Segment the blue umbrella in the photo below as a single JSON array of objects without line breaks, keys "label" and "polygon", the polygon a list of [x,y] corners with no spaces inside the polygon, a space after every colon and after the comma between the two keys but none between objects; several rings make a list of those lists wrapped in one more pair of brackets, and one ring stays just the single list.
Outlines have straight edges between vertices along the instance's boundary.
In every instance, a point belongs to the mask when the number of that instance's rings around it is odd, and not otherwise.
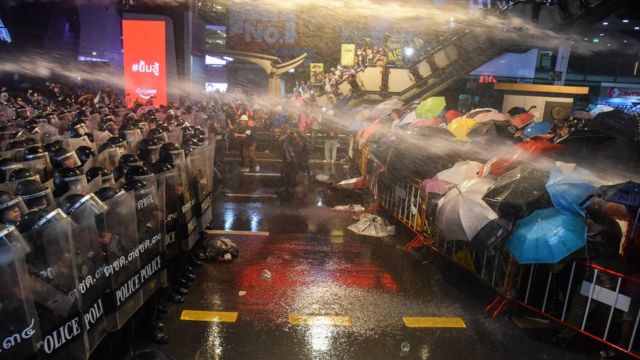
[{"label": "blue umbrella", "polygon": [[551,124],[547,122],[541,121],[543,122],[534,122],[530,124],[525,128],[524,132],[524,136],[528,138],[531,138],[539,135],[543,135],[549,133],[551,129]]},{"label": "blue umbrella", "polygon": [[599,189],[600,196],[607,201],[634,207],[640,207],[640,183],[629,181],[624,183],[607,186],[601,186]]},{"label": "blue umbrella", "polygon": [[561,167],[554,168],[550,173],[548,182],[545,186],[553,204],[560,212],[571,215],[585,216],[585,208],[584,199],[588,197],[597,187],[590,183],[593,181],[593,175],[585,170],[576,168],[574,164],[561,164]]},{"label": "blue umbrella", "polygon": [[587,225],[583,219],[576,216],[563,214],[553,207],[537,211],[517,222],[506,244],[506,248],[517,262],[521,264],[556,264],[572,253],[586,245]]}]

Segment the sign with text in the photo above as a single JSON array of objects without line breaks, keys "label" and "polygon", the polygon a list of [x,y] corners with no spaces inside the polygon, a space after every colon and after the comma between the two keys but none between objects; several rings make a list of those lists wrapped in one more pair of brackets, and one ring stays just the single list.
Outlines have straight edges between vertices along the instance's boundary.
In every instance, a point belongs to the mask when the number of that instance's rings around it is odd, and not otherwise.
[{"label": "sign with text", "polygon": [[125,97],[128,107],[132,107],[137,102],[143,105],[159,106],[167,103],[166,39],[165,21],[152,20],[122,20],[123,41]]},{"label": "sign with text", "polygon": [[341,66],[351,67],[355,65],[356,48],[356,44],[342,44],[341,47]]},{"label": "sign with text", "polygon": [[318,85],[323,84],[324,78],[324,64],[322,63],[311,63],[310,66],[310,80],[311,84]]}]

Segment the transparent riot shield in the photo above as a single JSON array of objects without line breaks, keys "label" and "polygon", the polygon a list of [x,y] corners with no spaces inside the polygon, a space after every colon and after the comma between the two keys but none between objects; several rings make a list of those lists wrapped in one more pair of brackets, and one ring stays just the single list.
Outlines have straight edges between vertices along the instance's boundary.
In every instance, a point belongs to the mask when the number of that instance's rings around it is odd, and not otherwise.
[{"label": "transparent riot shield", "polygon": [[26,259],[34,291],[33,293],[42,333],[42,346],[40,350],[46,358],[59,359],[83,359],[89,356],[86,328],[82,317],[80,299],[77,295],[76,290],[79,286],[76,262],[76,251],[73,241],[73,233],[75,224],[59,209],[55,209],[37,222],[31,230],[23,234],[31,249]]},{"label": "transparent riot shield", "polygon": [[175,153],[172,153],[173,163],[178,172],[178,180],[181,190],[181,196],[178,198],[180,207],[178,217],[179,224],[178,227],[178,235],[181,240],[180,246],[182,250],[187,251],[191,249],[197,240],[198,236],[198,217],[195,216],[195,207],[197,200],[194,195],[195,191],[190,176],[190,163],[185,159],[183,150]]},{"label": "transparent riot shield", "polygon": [[132,154],[137,154],[138,152],[138,145],[139,143],[143,138],[142,132],[138,129],[134,130],[126,131],[124,131],[125,141],[126,139],[128,150],[128,152]]},{"label": "transparent riot shield", "polygon": [[107,328],[102,295],[110,289],[110,284],[105,272],[105,268],[108,264],[107,249],[110,238],[103,230],[108,207],[92,194],[85,196],[74,205],[69,211],[69,216],[76,225],[73,233],[76,252],[76,270],[79,286],[76,293],[81,299],[81,308],[83,320],[87,331],[89,350],[93,351],[108,332]]},{"label": "transparent riot shield", "polygon": [[180,130],[178,129],[167,133],[166,132],[169,142],[172,142],[176,144],[180,144],[182,141],[182,134]]},{"label": "transparent riot shield", "polygon": [[42,153],[29,157],[31,158],[23,160],[21,163],[24,167],[29,169],[33,174],[38,175],[41,181],[45,181],[51,177],[53,173],[53,168],[46,153]]},{"label": "transparent riot shield", "polygon": [[94,142],[95,144],[98,148],[103,144],[111,137],[114,135],[107,131],[103,131],[95,130],[92,132],[94,136]]},{"label": "transparent riot shield", "polygon": [[[28,209],[29,210],[42,210],[51,211],[56,208],[57,204],[49,187],[44,186],[39,192],[27,195],[19,193],[20,186],[16,186],[16,190],[15,194],[20,195]],[[25,183],[26,181],[21,182]]]},{"label": "transparent riot shield", "polygon": [[39,328],[39,321],[32,296],[33,292],[25,258],[27,249],[20,245],[25,242],[15,227],[11,226],[0,231],[0,320],[0,358],[5,359],[22,359],[29,358],[37,352],[42,333]]},{"label": "transparent riot shield", "polygon": [[58,197],[58,203],[62,202],[67,196],[74,194],[78,194],[87,195],[96,191],[103,186],[102,185],[101,182],[95,181],[90,182],[92,183],[87,183],[86,176],[84,175],[75,176],[62,179],[68,185],[68,191]]},{"label": "transparent riot shield", "polygon": [[47,123],[41,123],[37,125],[40,132],[41,138],[42,143],[45,144],[59,138],[59,132],[58,128]]},{"label": "transparent riot shield", "polygon": [[136,205],[137,232],[139,241],[140,259],[140,280],[142,287],[143,298],[146,300],[164,283],[166,283],[166,244],[162,232],[164,220],[164,203],[161,203],[157,192],[155,176],[153,178],[145,180],[146,187],[135,191]]},{"label": "transparent riot shield", "polygon": [[64,147],[70,150],[75,151],[78,147],[83,146],[87,146],[96,151],[96,147],[95,144],[90,141],[87,136],[83,136],[79,138],[65,138],[64,141]]},{"label": "transparent riot shield", "polygon": [[103,223],[97,223],[102,244],[103,252],[107,259],[107,264],[104,268],[104,274],[108,282],[108,288],[103,297],[103,304],[107,322],[107,326],[110,331],[115,331],[121,328],[126,322],[143,304],[143,298],[140,289],[139,273],[140,269],[140,252],[138,248],[138,238],[136,220],[136,202],[134,193],[121,192],[105,203],[107,209],[103,218]]},{"label": "transparent riot shield", "polygon": [[167,258],[171,258],[175,256],[179,253],[179,244],[177,242],[180,206],[183,191],[177,168],[163,173],[156,175],[159,202],[164,206],[164,220],[162,224],[166,250]]},{"label": "transparent riot shield", "polygon": [[213,187],[213,156],[216,147],[207,144],[197,148],[189,154],[188,159],[190,163],[190,173],[198,201],[196,205],[196,216],[198,216],[200,229],[204,229],[208,225],[211,220],[211,199]]},{"label": "transparent riot shield", "polygon": [[95,166],[100,166],[106,169],[107,171],[112,172],[117,167],[120,157],[126,152],[120,148],[107,148],[101,152],[94,158],[94,162]]}]

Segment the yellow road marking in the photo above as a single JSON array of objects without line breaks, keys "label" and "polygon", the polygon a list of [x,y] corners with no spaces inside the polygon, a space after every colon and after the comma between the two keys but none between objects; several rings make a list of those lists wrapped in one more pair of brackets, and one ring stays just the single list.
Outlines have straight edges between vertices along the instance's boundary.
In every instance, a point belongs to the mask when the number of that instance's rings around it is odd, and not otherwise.
[{"label": "yellow road marking", "polygon": [[181,314],[181,320],[194,321],[217,322],[233,323],[237,321],[238,313],[236,312],[225,312],[209,311],[187,310],[183,310]]},{"label": "yellow road marking", "polygon": [[517,316],[519,317],[512,317],[513,321],[516,325],[518,327],[522,329],[533,329],[546,328],[550,328],[554,327],[554,324],[550,321],[547,323],[545,323],[533,320]]},{"label": "yellow road marking", "polygon": [[205,233],[212,235],[243,235],[264,236],[269,236],[270,233],[265,231],[251,231],[229,230],[205,230]]},{"label": "yellow road marking", "polygon": [[336,316],[314,315],[309,315],[289,314],[289,323],[292,325],[318,325],[341,326],[352,326],[352,320],[350,316]]},{"label": "yellow road marking", "polygon": [[462,318],[452,317],[402,317],[406,327],[413,328],[467,328]]}]

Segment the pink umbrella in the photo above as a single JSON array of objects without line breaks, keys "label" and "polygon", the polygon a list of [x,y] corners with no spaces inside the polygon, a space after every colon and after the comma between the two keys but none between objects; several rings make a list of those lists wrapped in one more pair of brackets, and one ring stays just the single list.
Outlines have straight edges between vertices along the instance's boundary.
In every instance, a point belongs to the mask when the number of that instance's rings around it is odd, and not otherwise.
[{"label": "pink umbrella", "polygon": [[428,193],[436,193],[442,195],[446,193],[450,188],[455,185],[451,183],[443,180],[441,180],[436,177],[432,177],[434,178],[424,180],[421,184],[420,188],[425,198]]},{"label": "pink umbrella", "polygon": [[432,118],[428,119],[420,119],[414,122],[409,126],[413,128],[426,127],[436,127],[441,125],[442,123],[442,119],[438,118]]}]

